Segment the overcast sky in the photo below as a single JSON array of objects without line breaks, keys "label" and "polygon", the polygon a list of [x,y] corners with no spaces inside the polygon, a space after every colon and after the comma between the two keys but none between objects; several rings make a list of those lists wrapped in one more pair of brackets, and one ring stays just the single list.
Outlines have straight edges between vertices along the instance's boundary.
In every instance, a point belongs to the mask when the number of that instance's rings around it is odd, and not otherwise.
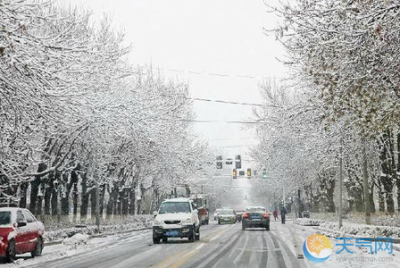
[{"label": "overcast sky", "polygon": [[[126,40],[134,46],[130,58],[133,65],[151,64],[155,67],[162,69],[165,76],[185,81],[189,84],[192,97],[254,103],[260,103],[258,84],[262,78],[267,79],[285,76],[284,66],[275,58],[282,58],[283,49],[273,36],[267,37],[262,29],[272,27],[277,23],[275,17],[268,12],[262,0],[70,0],[58,0],[62,3],[69,3],[92,10],[96,16],[104,13],[112,16],[117,28],[123,28],[126,33]],[[195,130],[213,145],[223,147],[227,155],[244,154],[249,144],[254,144],[253,134],[242,125],[222,123],[195,123]],[[194,107],[198,120],[248,120],[252,114],[251,107],[204,102],[195,102]],[[206,73],[224,74],[229,76],[206,75]],[[251,76],[256,78],[240,78],[236,76]],[[187,73],[187,71],[198,72],[203,74]],[[271,4],[276,0],[264,0]]]}]

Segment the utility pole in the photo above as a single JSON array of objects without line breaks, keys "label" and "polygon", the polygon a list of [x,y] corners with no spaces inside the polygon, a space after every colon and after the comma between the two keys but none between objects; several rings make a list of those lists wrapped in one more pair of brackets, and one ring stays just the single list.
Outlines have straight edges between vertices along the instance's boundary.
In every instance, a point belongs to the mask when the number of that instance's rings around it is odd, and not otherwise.
[{"label": "utility pole", "polygon": [[365,137],[363,134],[362,139],[362,150],[363,164],[362,168],[363,172],[363,184],[365,208],[365,216],[366,224],[370,225],[371,223],[370,215],[369,192],[368,176],[367,165],[366,145],[366,142]]},{"label": "utility pole", "polygon": [[95,210],[96,216],[96,220],[97,230],[99,234],[100,232],[100,209],[99,205],[100,203],[99,201],[100,197],[99,184],[97,180],[95,180],[95,186],[96,204],[96,212]]},{"label": "utility pole", "polygon": [[301,218],[302,218],[301,210],[300,205],[301,207],[300,193],[301,195],[300,189],[299,187],[298,192],[298,210],[299,214],[298,214],[300,219]]},{"label": "utility pole", "polygon": [[340,143],[340,147],[339,164],[339,230],[341,229],[343,225],[342,222],[342,204],[343,186],[343,175],[342,171],[343,171],[342,165],[343,159],[343,138],[341,135]]}]

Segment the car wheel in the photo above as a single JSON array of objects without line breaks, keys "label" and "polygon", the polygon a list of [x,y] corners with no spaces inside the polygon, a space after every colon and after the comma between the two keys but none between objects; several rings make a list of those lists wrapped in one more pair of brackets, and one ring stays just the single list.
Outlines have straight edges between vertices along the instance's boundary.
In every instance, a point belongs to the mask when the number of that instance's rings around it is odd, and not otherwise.
[{"label": "car wheel", "polygon": [[155,244],[159,244],[160,242],[160,238],[154,237],[153,238],[153,243]]},{"label": "car wheel", "polygon": [[189,242],[194,242],[195,240],[195,230],[194,227],[191,233],[190,233],[188,238],[189,240]]},{"label": "car wheel", "polygon": [[210,224],[209,223],[209,220],[206,220],[206,225]]},{"label": "car wheel", "polygon": [[266,231],[269,231],[270,229],[270,225],[268,225],[270,224],[266,225]]},{"label": "car wheel", "polygon": [[31,252],[31,255],[34,259],[34,257],[41,256],[43,248],[43,241],[41,237],[38,237],[37,240],[35,248],[35,250]]},{"label": "car wheel", "polygon": [[166,237],[162,239],[163,243],[167,243],[168,242],[168,238]]},{"label": "car wheel", "polygon": [[200,228],[199,226],[198,231],[195,235],[195,240],[200,240]]},{"label": "car wheel", "polygon": [[15,242],[14,240],[10,240],[8,245],[6,253],[6,262],[12,263],[16,259]]}]

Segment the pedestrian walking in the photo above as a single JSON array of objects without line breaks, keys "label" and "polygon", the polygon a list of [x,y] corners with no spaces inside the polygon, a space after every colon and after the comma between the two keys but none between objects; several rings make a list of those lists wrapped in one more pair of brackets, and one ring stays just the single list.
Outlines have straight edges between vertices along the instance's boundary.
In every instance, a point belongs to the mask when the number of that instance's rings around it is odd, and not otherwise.
[{"label": "pedestrian walking", "polygon": [[273,214],[275,221],[277,220],[278,212],[276,208],[273,212]]},{"label": "pedestrian walking", "polygon": [[281,210],[281,218],[282,224],[285,224],[285,220],[287,211],[285,207],[283,206]]}]

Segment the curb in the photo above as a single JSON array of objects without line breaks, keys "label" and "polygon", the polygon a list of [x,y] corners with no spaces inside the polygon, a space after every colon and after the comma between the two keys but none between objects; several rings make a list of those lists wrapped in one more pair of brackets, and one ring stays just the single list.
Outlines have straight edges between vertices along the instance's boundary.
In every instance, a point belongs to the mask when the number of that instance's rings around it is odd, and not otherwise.
[{"label": "curb", "polygon": [[[89,234],[89,239],[91,239],[99,237],[107,237],[105,236],[120,234],[133,232],[147,230],[151,229],[151,227],[143,227],[145,228],[136,229],[132,229],[120,231],[108,233],[98,233],[90,235]],[[64,241],[64,237],[62,240],[51,241],[47,242],[44,243],[44,246],[50,246],[60,244]]]}]

